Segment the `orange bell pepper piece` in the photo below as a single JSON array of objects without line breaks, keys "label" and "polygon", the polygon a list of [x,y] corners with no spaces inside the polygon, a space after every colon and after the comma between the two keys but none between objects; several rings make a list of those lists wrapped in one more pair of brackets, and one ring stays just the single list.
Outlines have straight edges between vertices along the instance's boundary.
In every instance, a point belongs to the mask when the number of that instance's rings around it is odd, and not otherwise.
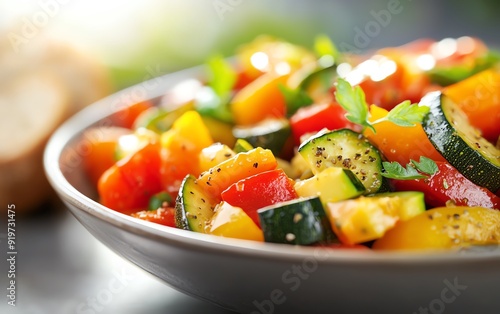
[{"label": "orange bell pepper piece", "polygon": [[[396,161],[404,165],[410,162],[410,159],[419,160],[421,155],[437,161],[445,161],[441,154],[437,151],[429,140],[425,132],[420,124],[410,127],[402,127],[388,121],[384,121],[376,125],[376,133],[367,128],[363,133],[370,141],[376,145],[388,161]],[[370,108],[370,122],[385,117],[388,113],[388,111],[373,104]]]},{"label": "orange bell pepper piece", "polygon": [[482,136],[492,142],[496,142],[500,135],[500,72],[496,69],[488,69],[462,81],[449,86],[444,90],[444,94],[451,98],[467,115],[471,124],[482,132]]},{"label": "orange bell pepper piece", "polygon": [[274,170],[277,166],[277,162],[274,156],[270,150],[265,149],[258,147],[247,152],[238,154],[203,173],[197,180],[198,184],[204,187],[204,190],[210,195],[216,199],[221,200],[221,193],[234,183],[240,180],[259,173],[270,170]]},{"label": "orange bell pepper piece", "polygon": [[244,87],[235,95],[231,103],[231,109],[235,123],[239,125],[250,125],[255,124],[267,118],[271,117],[280,118],[285,116],[286,112],[286,106],[285,99],[279,88],[280,84],[286,85],[289,75],[279,76],[273,73],[266,73]]}]

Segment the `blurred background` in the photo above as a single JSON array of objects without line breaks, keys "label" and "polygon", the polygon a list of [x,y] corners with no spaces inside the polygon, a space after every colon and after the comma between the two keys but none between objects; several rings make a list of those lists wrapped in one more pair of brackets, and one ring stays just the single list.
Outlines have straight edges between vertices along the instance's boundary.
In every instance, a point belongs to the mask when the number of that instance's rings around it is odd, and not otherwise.
[{"label": "blurred background", "polygon": [[[44,145],[53,130],[66,119],[87,105],[111,93],[148,79],[202,63],[210,56],[219,53],[229,57],[241,45],[261,34],[268,34],[311,48],[315,35],[321,33],[329,35],[341,50],[359,52],[403,44],[422,37],[438,39],[468,35],[481,38],[492,47],[500,47],[499,32],[500,2],[492,0],[475,1],[389,0],[352,1],[328,0],[251,0],[150,0],[132,1],[26,0],[19,2],[0,0],[0,207],[0,238],[1,252],[6,252],[6,204],[15,204],[17,213],[18,267],[18,301],[16,309],[7,305],[7,299],[0,296],[0,313],[225,313],[219,309],[176,292],[147,276],[119,258],[98,243],[68,214],[46,186],[41,160]],[[88,307],[89,298],[98,295],[115,276],[118,270],[130,274],[129,284],[107,304],[94,308]],[[2,257],[0,276],[2,291],[7,284],[7,264]]]},{"label": "blurred background", "polygon": [[[500,40],[496,35],[497,19],[500,13],[500,4],[493,0],[476,1],[472,4],[464,1],[400,0],[345,1],[337,0],[317,0],[313,1],[285,0],[266,1],[262,0],[193,0],[175,1],[147,0],[126,2],[115,0],[102,1],[92,0],[85,1],[71,0],[27,0],[14,4],[4,0],[0,2],[0,27],[5,30],[16,23],[29,29],[26,25],[33,24],[37,34],[25,36],[30,37],[17,46],[22,49],[43,32],[90,50],[111,71],[113,84],[118,89],[139,82],[148,74],[147,67],[159,66],[162,74],[201,63],[210,55],[217,52],[230,56],[240,44],[250,41],[262,33],[274,35],[301,45],[311,46],[315,35],[322,32],[328,35],[338,44],[344,43],[353,46],[357,28],[363,31],[368,22],[376,21],[375,14],[394,4],[400,12],[392,15],[386,25],[382,25],[374,36],[370,36],[367,44],[357,49],[366,50],[392,45],[400,45],[422,37],[441,39],[446,37],[477,36],[492,44],[496,44]],[[23,37],[23,30],[14,33]]]}]

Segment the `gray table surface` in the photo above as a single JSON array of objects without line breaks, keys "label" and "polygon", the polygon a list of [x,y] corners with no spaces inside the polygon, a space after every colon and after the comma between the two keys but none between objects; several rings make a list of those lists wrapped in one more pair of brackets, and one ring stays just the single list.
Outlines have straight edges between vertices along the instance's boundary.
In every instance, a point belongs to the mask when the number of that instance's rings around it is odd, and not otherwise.
[{"label": "gray table surface", "polygon": [[2,257],[0,261],[0,313],[46,314],[60,314],[75,313],[79,314],[112,313],[128,314],[139,313],[162,313],[183,314],[194,313],[213,314],[232,313],[216,306],[180,293],[118,256],[91,236],[65,208],[58,210],[49,209],[27,218],[16,217],[16,243],[17,247],[16,276],[16,307],[8,306],[6,292],[8,280],[6,232],[7,228],[6,217],[0,218],[0,253]]}]

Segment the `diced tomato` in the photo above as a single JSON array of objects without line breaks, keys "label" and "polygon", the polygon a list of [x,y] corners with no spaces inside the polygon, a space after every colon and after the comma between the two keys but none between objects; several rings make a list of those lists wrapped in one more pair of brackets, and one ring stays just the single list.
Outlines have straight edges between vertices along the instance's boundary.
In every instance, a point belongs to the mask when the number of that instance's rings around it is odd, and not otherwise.
[{"label": "diced tomato", "polygon": [[175,209],[171,207],[161,207],[156,210],[146,210],[135,213],[134,212],[131,216],[136,218],[155,223],[171,227],[176,227],[175,222]]},{"label": "diced tomato", "polygon": [[301,108],[290,118],[290,123],[294,139],[296,145],[299,145],[301,137],[305,134],[317,132],[324,128],[330,130],[334,130],[344,128],[356,129],[357,127],[345,117],[346,112],[336,101],[328,104],[315,104]]},{"label": "diced tomato", "polygon": [[278,169],[260,173],[241,180],[233,184],[221,194],[222,199],[233,206],[241,207],[256,224],[260,227],[260,223],[257,211],[258,209],[280,202],[291,200],[297,198],[298,196],[294,189],[294,181],[288,178],[282,169]]},{"label": "diced tomato", "polygon": [[160,173],[160,148],[159,144],[148,144],[132,155],[124,158],[107,170],[101,177],[98,182],[98,190],[101,202],[105,206],[117,211],[128,214],[147,208],[151,196],[161,191],[162,189]]},{"label": "diced tomato", "polygon": [[426,203],[434,207],[445,206],[449,201],[458,206],[476,206],[500,209],[500,198],[488,190],[473,183],[465,177],[447,162],[436,162],[439,170],[433,175],[427,179],[405,180],[393,180],[394,187],[399,191],[421,191],[425,193],[425,197]]},{"label": "diced tomato", "polygon": [[85,145],[88,145],[88,154],[83,156],[83,163],[87,174],[93,184],[97,184],[98,180],[104,172],[115,164],[115,153],[118,140],[121,136],[132,133],[129,129],[116,127],[99,127],[97,128],[93,128],[85,132],[82,140]]},{"label": "diced tomato", "polygon": [[[410,159],[419,160],[421,156],[427,157],[436,161],[445,161],[441,154],[436,150],[428,138],[425,132],[420,124],[410,127],[405,127],[399,126],[389,121],[385,121],[376,125],[376,133],[367,128],[363,134],[374,144],[375,144],[388,161],[396,161],[404,165],[410,162]],[[384,117],[388,114],[388,110],[372,105],[370,108],[370,121],[374,121]]]}]

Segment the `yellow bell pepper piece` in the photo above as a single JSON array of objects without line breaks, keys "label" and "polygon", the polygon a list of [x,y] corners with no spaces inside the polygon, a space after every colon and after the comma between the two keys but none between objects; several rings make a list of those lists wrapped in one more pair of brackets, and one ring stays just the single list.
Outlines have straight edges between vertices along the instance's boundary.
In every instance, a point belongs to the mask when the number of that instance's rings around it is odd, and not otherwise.
[{"label": "yellow bell pepper piece", "polygon": [[233,206],[225,202],[221,202],[215,209],[215,213],[212,217],[209,227],[210,228],[208,233],[224,237],[234,238],[258,241],[264,242],[263,232],[260,229],[246,213],[241,208]]}]

